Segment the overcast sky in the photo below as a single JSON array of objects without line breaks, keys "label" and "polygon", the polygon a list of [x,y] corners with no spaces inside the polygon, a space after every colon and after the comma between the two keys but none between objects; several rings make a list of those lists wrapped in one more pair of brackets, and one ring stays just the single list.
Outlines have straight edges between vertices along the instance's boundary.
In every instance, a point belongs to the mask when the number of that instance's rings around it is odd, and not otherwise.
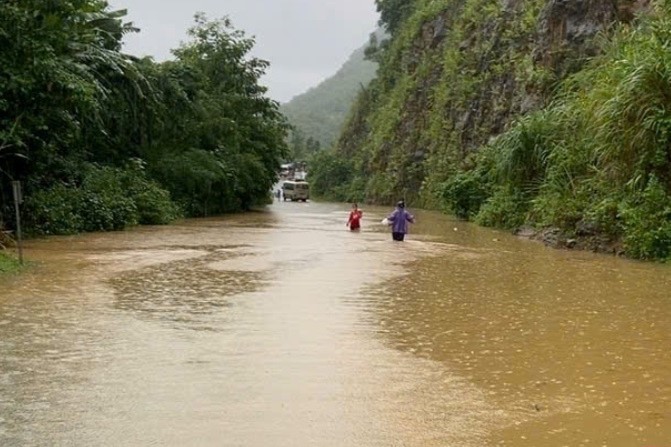
[{"label": "overcast sky", "polygon": [[375,10],[374,0],[108,0],[113,9],[128,9],[128,19],[141,29],[140,33],[126,37],[124,51],[140,56],[150,55],[161,61],[171,57],[170,50],[186,39],[186,31],[193,23],[193,15],[200,11],[205,12],[210,20],[228,15],[233,22],[234,27],[245,31],[247,35],[255,37],[256,45],[252,55],[269,61],[271,65],[262,81],[270,89],[269,96],[281,102],[287,101],[335,73],[353,51],[367,42],[368,36],[375,29],[378,16]]}]

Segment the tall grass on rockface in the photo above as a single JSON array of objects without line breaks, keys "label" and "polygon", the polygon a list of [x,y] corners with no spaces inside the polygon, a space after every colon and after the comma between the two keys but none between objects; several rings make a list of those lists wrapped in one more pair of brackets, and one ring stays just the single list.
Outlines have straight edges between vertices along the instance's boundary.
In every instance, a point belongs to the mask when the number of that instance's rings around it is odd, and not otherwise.
[{"label": "tall grass on rockface", "polygon": [[[417,0],[410,2],[381,2],[384,17],[393,17],[390,40],[369,50],[380,64],[377,77],[361,95],[336,147],[336,151],[353,159],[355,168],[350,184],[357,187],[366,200],[375,203],[391,203],[406,195],[415,203],[432,207],[441,207],[441,198],[469,187],[464,177],[451,186],[443,184],[464,168],[464,158],[468,157],[524,108],[534,108],[543,101],[524,101],[525,91],[541,96],[553,79],[548,70],[539,70],[533,65],[532,48],[537,32],[539,15],[547,2],[543,0],[526,1],[524,5],[486,0]],[[473,207],[481,193],[476,191],[468,200],[457,199],[460,207]]]},{"label": "tall grass on rockface", "polygon": [[494,141],[493,145],[483,150],[481,158],[490,157],[487,177],[493,185],[493,196],[483,204],[477,215],[476,220],[483,225],[511,228],[521,225],[531,206],[531,201],[543,187],[543,183],[546,178],[552,152],[557,141],[553,141],[559,133],[557,111],[547,110],[532,114],[520,120],[517,125]]},{"label": "tall grass on rockface", "polygon": [[468,210],[478,222],[488,225],[510,227],[523,223],[560,227],[569,234],[591,233],[605,235],[614,240],[621,240],[628,256],[642,259],[666,259],[671,257],[671,17],[667,9],[659,9],[658,14],[634,28],[623,28],[609,41],[604,44],[604,54],[593,61],[590,66],[565,82],[558,101],[547,109],[524,118],[480,153],[477,163],[481,172],[484,165],[491,166],[479,174],[490,187],[492,194],[476,209]]}]

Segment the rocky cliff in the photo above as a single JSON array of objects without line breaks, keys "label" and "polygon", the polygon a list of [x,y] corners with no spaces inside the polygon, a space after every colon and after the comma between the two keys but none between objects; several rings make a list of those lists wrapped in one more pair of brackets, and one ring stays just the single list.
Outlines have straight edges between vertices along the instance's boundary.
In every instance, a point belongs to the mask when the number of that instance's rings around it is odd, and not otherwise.
[{"label": "rocky cliff", "polygon": [[618,241],[635,236],[652,247],[668,235],[647,238],[652,230],[639,222],[648,217],[643,209],[658,199],[658,206],[669,204],[669,213],[654,217],[668,231],[669,242],[658,254],[640,254],[635,257],[663,257],[671,253],[670,151],[671,119],[668,86],[671,79],[671,60],[668,55],[670,7],[666,1],[616,0],[415,0],[410,14],[398,25],[389,42],[372,52],[381,64],[377,77],[359,97],[334,153],[351,170],[339,170],[338,198],[389,203],[404,195],[416,205],[442,208],[485,224],[512,228],[524,224],[542,227],[555,226],[570,236],[584,227]]},{"label": "rocky cliff", "polygon": [[601,0],[501,0],[435,0],[418,2],[415,13],[396,34],[383,60],[379,77],[361,97],[339,142],[339,150],[346,155],[360,154],[359,167],[366,176],[365,195],[368,200],[386,202],[405,192],[422,198],[423,203],[434,202],[430,189],[468,160],[468,155],[504,130],[516,117],[545,106],[551,100],[558,81],[579,70],[589,58],[599,52],[598,37],[620,23],[631,21],[638,10],[646,6],[644,2]]}]

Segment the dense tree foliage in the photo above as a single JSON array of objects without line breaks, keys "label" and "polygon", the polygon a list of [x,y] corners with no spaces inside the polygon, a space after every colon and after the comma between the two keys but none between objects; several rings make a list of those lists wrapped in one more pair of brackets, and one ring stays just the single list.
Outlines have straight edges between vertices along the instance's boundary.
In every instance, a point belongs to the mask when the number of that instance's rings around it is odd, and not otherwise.
[{"label": "dense tree foliage", "polygon": [[198,216],[248,208],[266,200],[286,148],[285,138],[288,127],[275,102],[265,97],[265,89],[257,84],[268,63],[248,56],[254,42],[232,27],[228,19],[210,22],[198,15],[188,42],[174,52],[175,60],[159,64],[149,59],[137,60],[120,52],[123,34],[137,30],[123,20],[126,11],[111,11],[104,0],[14,1],[0,2],[0,140],[0,220],[11,221],[10,179],[25,182],[28,223],[33,230],[45,233],[116,229],[135,223],[165,223],[182,213]]},{"label": "dense tree foliage", "polygon": [[321,151],[322,147],[320,141],[312,137],[306,137],[300,129],[295,127],[290,131],[289,142],[289,158],[296,161],[305,161],[310,160],[313,156]]},{"label": "dense tree foliage", "polygon": [[392,34],[396,32],[403,23],[412,13],[415,7],[416,0],[375,0],[377,10],[380,14],[380,25],[384,26],[386,30]]},{"label": "dense tree foliage", "polygon": [[349,161],[340,156],[332,150],[328,150],[317,153],[312,159],[311,168],[309,178],[312,183],[312,193],[317,197],[327,197],[333,200],[342,201],[357,201],[358,197],[352,196],[349,183],[352,179],[354,174],[353,164]]}]

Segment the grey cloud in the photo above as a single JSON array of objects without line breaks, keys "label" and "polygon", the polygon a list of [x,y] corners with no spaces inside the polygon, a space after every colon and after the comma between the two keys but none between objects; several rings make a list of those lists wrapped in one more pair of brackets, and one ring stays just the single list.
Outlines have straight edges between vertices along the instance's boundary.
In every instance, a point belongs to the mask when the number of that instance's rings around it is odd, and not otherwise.
[{"label": "grey cloud", "polygon": [[271,67],[262,82],[270,88],[269,95],[280,101],[285,101],[313,86],[336,71],[353,50],[361,46],[376,26],[377,16],[373,0],[126,0],[111,0],[111,6],[115,9],[129,9],[129,17],[142,31],[126,38],[125,51],[138,55],[152,55],[158,60],[164,60],[170,57],[170,50],[186,39],[186,30],[193,24],[193,15],[200,11],[205,12],[209,18],[230,17],[235,27],[254,37],[257,43],[252,55],[270,61]]}]

